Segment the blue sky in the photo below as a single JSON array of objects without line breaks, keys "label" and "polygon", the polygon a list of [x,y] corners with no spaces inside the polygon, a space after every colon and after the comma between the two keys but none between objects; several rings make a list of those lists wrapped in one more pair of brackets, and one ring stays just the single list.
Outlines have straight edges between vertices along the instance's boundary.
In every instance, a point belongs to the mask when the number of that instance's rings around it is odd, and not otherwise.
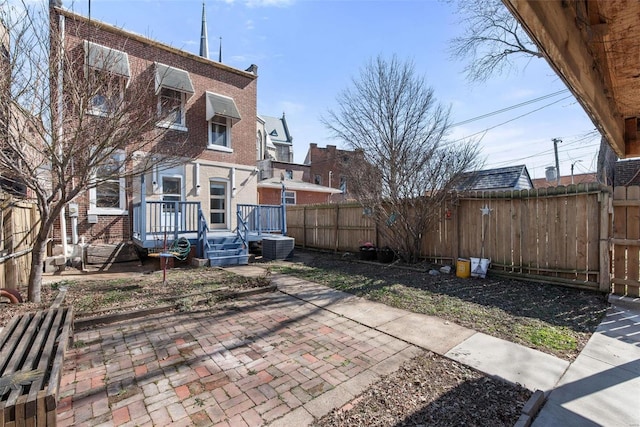
[{"label": "blue sky", "polygon": [[[309,143],[340,145],[340,141],[331,140],[319,119],[331,108],[336,108],[335,99],[368,60],[380,54],[413,60],[417,74],[424,76],[441,103],[451,106],[453,124],[567,89],[543,59],[522,60],[515,71],[481,84],[469,84],[462,73],[464,62],[451,60],[447,51],[449,40],[462,32],[453,4],[434,0],[367,0],[262,0],[234,1],[206,0],[210,58],[218,59],[219,38],[222,37],[223,63],[243,70],[252,64],[258,65],[258,114],[279,117],[284,111],[294,140],[295,162],[303,162]],[[541,101],[452,128],[448,139],[454,141],[472,135],[479,137],[486,168],[526,163],[532,178],[544,178],[545,167],[554,165],[552,138],[560,138],[559,157],[562,175],[568,175],[572,163],[576,174],[595,170],[599,139],[593,124],[569,92],[564,92]],[[91,17],[197,54],[199,47],[202,1],[182,0],[91,0]],[[88,0],[73,2],[63,0],[64,6],[84,15],[88,14]]]}]

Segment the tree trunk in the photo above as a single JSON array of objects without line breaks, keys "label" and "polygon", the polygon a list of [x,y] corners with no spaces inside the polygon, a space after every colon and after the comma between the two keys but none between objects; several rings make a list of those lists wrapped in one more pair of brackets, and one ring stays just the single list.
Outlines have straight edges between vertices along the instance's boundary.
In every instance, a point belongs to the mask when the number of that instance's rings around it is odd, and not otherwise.
[{"label": "tree trunk", "polygon": [[43,264],[46,256],[47,238],[42,236],[42,233],[38,233],[33,248],[28,287],[28,299],[30,302],[41,303],[41,288],[42,282]]}]

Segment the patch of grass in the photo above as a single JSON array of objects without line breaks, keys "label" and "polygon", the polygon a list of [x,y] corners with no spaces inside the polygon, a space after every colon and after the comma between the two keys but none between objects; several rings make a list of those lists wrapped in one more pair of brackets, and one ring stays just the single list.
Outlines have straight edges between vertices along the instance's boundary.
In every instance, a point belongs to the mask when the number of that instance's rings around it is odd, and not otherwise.
[{"label": "patch of grass", "polygon": [[546,325],[532,326],[520,326],[521,333],[525,336],[527,341],[537,347],[549,348],[561,351],[567,351],[576,350],[577,346],[577,341],[576,339],[567,328],[562,328]]}]

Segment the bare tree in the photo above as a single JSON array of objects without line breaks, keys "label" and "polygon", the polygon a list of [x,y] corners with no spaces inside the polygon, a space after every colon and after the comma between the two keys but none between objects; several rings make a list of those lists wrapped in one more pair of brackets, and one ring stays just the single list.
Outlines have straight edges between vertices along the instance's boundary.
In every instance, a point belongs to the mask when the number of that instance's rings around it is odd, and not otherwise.
[{"label": "bare tree", "polygon": [[[1,119],[3,132],[0,141],[0,174],[26,187],[29,195],[37,202],[40,220],[36,228],[28,288],[28,300],[39,303],[44,258],[53,228],[67,204],[95,187],[106,200],[120,189],[120,181],[131,183],[131,178],[147,172],[160,163],[182,161],[167,156],[170,152],[165,141],[167,130],[156,126],[167,109],[159,108],[152,72],[130,80],[111,72],[121,59],[110,49],[103,49],[98,57],[78,45],[69,47],[55,17],[45,4],[2,0],[0,18],[8,36],[8,47],[2,75]],[[180,153],[186,141],[171,140],[171,152]],[[85,22],[86,30],[90,32],[91,22]],[[89,64],[89,55],[94,56],[93,64]]]},{"label": "bare tree", "polygon": [[361,69],[359,78],[352,80],[352,86],[339,94],[337,111],[328,111],[328,116],[322,120],[334,136],[362,154],[354,157],[346,170],[350,191],[363,207],[369,208],[381,231],[392,243],[399,254],[410,262],[418,260],[423,237],[440,219],[439,212],[442,203],[451,196],[451,191],[459,181],[461,173],[478,167],[478,145],[470,142],[444,143],[450,125],[449,110],[438,103],[432,88],[428,87],[424,79],[416,75],[412,61],[401,62],[395,56],[388,60],[378,56]]},{"label": "bare tree", "polygon": [[542,58],[543,54],[539,50],[522,27],[500,0],[458,0],[458,13],[462,16],[461,23],[465,29],[463,35],[452,39],[449,50],[452,58],[469,61],[464,69],[468,79],[473,82],[483,82],[491,77],[513,70],[515,58]]}]

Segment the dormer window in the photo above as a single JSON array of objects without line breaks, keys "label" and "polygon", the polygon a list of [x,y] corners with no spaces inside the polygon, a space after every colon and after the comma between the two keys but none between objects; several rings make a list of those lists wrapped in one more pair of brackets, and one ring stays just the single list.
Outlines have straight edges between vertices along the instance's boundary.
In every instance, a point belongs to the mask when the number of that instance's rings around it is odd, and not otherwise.
[{"label": "dormer window", "polygon": [[186,107],[187,99],[194,94],[194,89],[188,72],[174,67],[159,63],[155,63],[155,75],[156,93],[158,96],[158,115],[160,119],[158,126],[165,127],[176,130],[187,131],[186,124]]}]

